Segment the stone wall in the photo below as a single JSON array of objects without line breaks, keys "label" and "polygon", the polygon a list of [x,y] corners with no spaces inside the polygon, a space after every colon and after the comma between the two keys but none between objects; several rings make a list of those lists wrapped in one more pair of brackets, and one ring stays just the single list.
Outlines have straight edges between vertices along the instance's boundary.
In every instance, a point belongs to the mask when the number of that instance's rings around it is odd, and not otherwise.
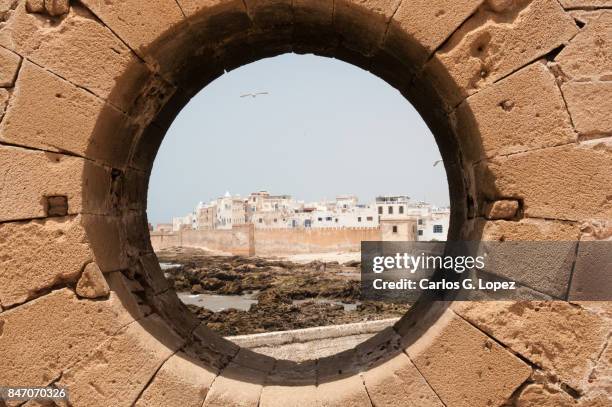
[{"label": "stone wall", "polygon": [[[366,69],[391,84],[414,105],[433,132],[445,165],[451,200],[450,239],[559,240],[580,242],[610,238],[612,217],[612,126],[611,117],[612,2],[608,0],[109,0],[0,0],[0,385],[68,386],[71,406],[305,406],[498,406],[543,407],[548,406],[609,407],[612,315],[610,302],[557,301],[448,304],[421,300],[394,326],[342,354],[297,364],[254,354],[213,334],[188,312],[165,282],[149,240],[146,212],[147,184],[155,156],[170,124],[192,96],[220,75],[253,61],[287,52],[308,53],[337,58]],[[577,283],[599,287],[611,281],[591,278],[588,268],[576,267],[568,277],[551,275],[571,293]]]},{"label": "stone wall", "polygon": [[175,246],[195,247],[225,252],[234,254],[253,255],[282,255],[335,252],[358,252],[362,241],[377,241],[381,240],[380,228],[342,228],[308,229],[254,229],[252,225],[236,226],[230,230],[184,230],[171,233],[151,232],[151,243],[155,251],[165,248]]}]

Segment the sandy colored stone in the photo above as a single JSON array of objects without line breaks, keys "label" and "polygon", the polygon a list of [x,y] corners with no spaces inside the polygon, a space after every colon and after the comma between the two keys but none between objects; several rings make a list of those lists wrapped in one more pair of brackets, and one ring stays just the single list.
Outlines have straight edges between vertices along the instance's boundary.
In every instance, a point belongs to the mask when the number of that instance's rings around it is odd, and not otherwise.
[{"label": "sandy colored stone", "polygon": [[477,160],[483,156],[489,157],[516,153],[539,148],[566,144],[576,140],[576,134],[574,130],[561,93],[554,77],[543,63],[537,62],[486,88],[465,100],[456,110],[457,132],[461,137],[466,153],[470,159]]},{"label": "sandy colored stone", "polygon": [[0,87],[12,87],[14,83],[21,61],[21,57],[18,55],[4,48],[0,48]]},{"label": "sandy colored stone", "polygon": [[576,255],[570,289],[568,295],[568,301],[612,301],[612,277],[610,267],[612,264],[612,241],[596,241],[582,240],[579,245]]},{"label": "sandy colored stone", "polygon": [[264,381],[267,375],[263,372],[238,365],[234,363],[230,363],[228,367],[222,371],[220,375],[215,379],[203,405],[208,406],[223,407],[227,406],[248,407],[258,407]]},{"label": "sandy colored stone", "polygon": [[473,13],[483,1],[477,0],[416,0],[418,1],[402,2],[391,20],[385,40],[384,48],[391,54],[401,59],[405,59],[414,65],[414,69],[421,66],[442,43]]},{"label": "sandy colored stone", "polygon": [[293,24],[293,13],[292,0],[245,0],[247,11],[253,22],[254,26],[263,28],[273,26],[279,26]]},{"label": "sandy colored stone", "polygon": [[517,240],[534,241],[549,240],[572,241],[578,240],[580,236],[580,230],[578,225],[565,222],[539,219],[531,219],[527,218],[519,221],[507,221],[503,220],[491,221],[482,220],[478,221],[475,228],[475,232],[471,239],[480,240]]},{"label": "sandy colored stone", "polygon": [[485,4],[456,31],[447,42],[426,65],[427,75],[434,83],[450,107],[455,106],[468,96],[475,93],[532,61],[542,56],[572,38],[578,30],[572,18],[564,12],[559,3],[547,0],[517,0],[509,7],[497,12],[489,6]]},{"label": "sandy colored stone", "polygon": [[602,351],[612,326],[610,320],[603,319],[593,312],[564,302],[554,302],[527,301],[523,302],[470,302],[456,303],[453,308],[458,313],[475,325],[533,363],[554,374],[563,382],[578,390],[585,390],[588,386],[588,377],[594,366],[598,356]]},{"label": "sandy colored stone", "polygon": [[428,331],[406,349],[407,354],[445,405],[473,407],[477,406],[500,405],[531,375],[531,368],[503,347],[448,309]]},{"label": "sandy colored stone", "polygon": [[343,46],[355,51],[364,55],[372,55],[377,48],[381,46],[389,21],[401,2],[397,0],[337,0],[334,4],[334,25],[337,32],[341,35]]},{"label": "sandy colored stone", "polygon": [[443,407],[442,403],[410,360],[404,353],[400,353],[388,361],[363,373],[363,376],[369,396],[373,404],[377,406],[434,407]]},{"label": "sandy colored stone", "polygon": [[184,353],[177,353],[165,362],[136,403],[136,407],[172,405],[178,405],[186,407],[201,407],[212,383],[215,379],[216,373],[209,369],[199,361],[192,358]]},{"label": "sandy colored stone", "polygon": [[45,12],[45,0],[26,0],[25,4],[27,12],[32,13],[40,13]]},{"label": "sandy colored stone", "polygon": [[87,237],[89,243],[94,255],[94,260],[100,269],[105,273],[113,271],[123,270],[128,267],[128,259],[125,250],[125,245],[126,239],[123,225],[119,217],[90,215],[83,215],[83,224]]},{"label": "sandy colored stone", "polygon": [[106,406],[110,405],[121,406],[128,406],[133,405],[147,384],[153,377],[161,366],[179,349],[183,342],[157,315],[153,314],[141,320],[131,323],[110,339],[102,343],[94,350],[64,373],[57,385],[66,386],[70,389],[70,397],[72,405]]},{"label": "sandy colored stone", "polygon": [[10,93],[5,89],[0,88],[0,122],[1,122],[5,113],[6,107],[10,98]]},{"label": "sandy colored stone", "polygon": [[93,298],[105,297],[109,294],[110,290],[104,276],[96,263],[93,262],[86,265],[81,276],[76,285],[76,293],[81,297],[94,299]]},{"label": "sandy colored stone", "polygon": [[73,4],[68,15],[61,19],[54,28],[50,28],[37,15],[27,14],[22,1],[0,34],[0,44],[26,57],[35,63],[47,68],[56,74],[80,86],[109,101],[123,110],[127,110],[138,96],[140,88],[150,75],[148,68],[138,59],[134,53],[87,9],[77,4]]},{"label": "sandy colored stone", "polygon": [[[607,11],[604,9],[596,10],[598,9],[592,10],[584,10],[576,9],[569,12],[572,17],[577,21],[584,24],[588,24],[596,20],[603,13]],[[558,60],[558,56],[556,59]]]},{"label": "sandy colored stone", "polygon": [[575,400],[566,393],[558,390],[555,391],[540,384],[531,384],[524,388],[518,397],[515,405],[518,407],[571,407],[576,405]]},{"label": "sandy colored stone", "polygon": [[227,366],[234,358],[239,351],[239,347],[226,339],[221,337],[203,324],[199,324],[193,331],[193,342],[190,351],[194,352],[201,360],[206,362],[208,365],[220,370]]},{"label": "sandy colored stone", "polygon": [[612,82],[570,82],[562,85],[562,89],[568,108],[577,131],[583,136],[604,135],[612,135],[612,115],[609,114],[612,109]]},{"label": "sandy colored stone", "polygon": [[70,9],[70,5],[69,0],[45,0],[45,8],[49,15],[54,16],[59,16],[68,13]]},{"label": "sandy colored stone", "polygon": [[22,303],[31,298],[41,291],[63,282],[75,281],[86,263],[92,259],[93,255],[87,241],[84,229],[81,225],[81,217],[58,218],[14,223],[0,223],[0,302],[6,306]]},{"label": "sandy colored stone", "polygon": [[84,0],[83,4],[93,12],[106,25],[133,49],[137,53],[142,56],[147,55],[149,47],[153,45],[159,37],[167,31],[173,29],[183,21],[184,16],[176,1],[172,0],[162,0],[143,2],[139,0],[133,0],[106,2],[102,2],[95,0]]},{"label": "sandy colored stone", "polygon": [[587,8],[608,7],[612,7],[612,0],[560,0],[560,2],[563,6],[563,7],[571,9],[572,8],[580,8],[582,7]]},{"label": "sandy colored stone", "polygon": [[342,406],[353,407],[371,407],[372,405],[368,396],[362,377],[358,374],[331,381],[319,383],[317,387],[317,393],[318,405],[328,407]]},{"label": "sandy colored stone", "polygon": [[[15,147],[0,146],[0,184],[3,188],[0,197],[0,221],[20,220],[46,216],[46,196],[66,196],[68,200],[68,214],[73,215],[81,212],[96,213],[102,213],[106,212],[107,192],[106,186],[110,180],[110,174],[106,169],[83,159],[64,155],[23,149]],[[87,189],[83,190],[83,185],[88,185]]]},{"label": "sandy colored stone", "polygon": [[612,148],[603,140],[595,140],[591,142],[550,148],[491,159],[489,162],[482,162],[477,169],[479,182],[485,199],[494,200],[501,197],[523,199],[524,216],[570,220],[603,219],[612,219]]},{"label": "sandy colored stone", "polygon": [[126,311],[118,297],[111,293],[109,299],[102,301],[79,300],[73,292],[67,289],[62,289],[0,314],[0,324],[2,331],[0,338],[0,357],[3,362],[0,371],[0,383],[27,383],[32,386],[42,386],[59,377],[60,373],[129,323],[133,321],[133,316]]},{"label": "sandy colored stone", "polygon": [[485,218],[495,220],[502,219],[511,219],[515,217],[519,208],[519,202],[515,200],[499,200],[492,202],[488,203],[485,207]]},{"label": "sandy colored stone", "polygon": [[119,167],[125,165],[131,140],[126,125],[127,117],[117,110],[100,99],[60,78],[28,62],[24,62],[12,96],[11,102],[0,127],[0,140],[8,143],[60,152],[66,151],[85,157],[102,160],[112,166]]},{"label": "sandy colored stone", "polygon": [[259,405],[261,407],[293,407],[314,406],[318,406],[317,395],[317,390],[315,384],[311,385],[285,385],[267,385],[262,389]]},{"label": "sandy colored stone", "polygon": [[592,12],[588,15],[582,17],[583,21],[589,21],[586,26],[561,52],[555,59],[562,71],[564,75],[573,80],[582,80],[586,79],[593,80],[608,78],[612,78],[612,11],[601,11],[596,15]]}]

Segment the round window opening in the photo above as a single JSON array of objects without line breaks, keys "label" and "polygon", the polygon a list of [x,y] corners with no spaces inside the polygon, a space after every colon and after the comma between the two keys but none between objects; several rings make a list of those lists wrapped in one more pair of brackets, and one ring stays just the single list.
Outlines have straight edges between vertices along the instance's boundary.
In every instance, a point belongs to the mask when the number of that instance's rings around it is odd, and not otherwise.
[{"label": "round window opening", "polygon": [[168,130],[155,160],[149,183],[147,212],[152,245],[169,286],[202,324],[238,345],[275,358],[299,362],[333,355],[354,347],[392,325],[410,309],[412,301],[386,301],[361,295],[361,242],[445,242],[450,224],[449,190],[444,167],[435,139],[419,114],[399,92],[377,76],[342,61],[311,55],[285,54],[243,66],[214,80],[185,105]]}]

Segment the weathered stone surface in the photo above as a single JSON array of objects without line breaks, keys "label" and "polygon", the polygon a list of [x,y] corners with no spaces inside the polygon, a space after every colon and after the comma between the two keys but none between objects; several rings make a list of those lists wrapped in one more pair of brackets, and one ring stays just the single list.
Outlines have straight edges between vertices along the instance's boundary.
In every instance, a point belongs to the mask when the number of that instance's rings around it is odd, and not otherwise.
[{"label": "weathered stone surface", "polygon": [[229,364],[234,358],[239,351],[239,347],[231,342],[221,337],[203,324],[200,324],[197,328],[193,330],[193,343],[191,349],[201,360],[206,361],[208,365],[220,370]]},{"label": "weathered stone surface", "polygon": [[319,383],[317,387],[317,393],[318,405],[331,407],[336,406],[359,407],[371,407],[372,405],[369,398],[361,376],[357,374],[331,381]]},{"label": "weathered stone surface", "polygon": [[0,338],[0,355],[3,362],[0,371],[0,382],[5,383],[28,383],[33,386],[38,385],[45,385],[58,378],[63,370],[78,360],[126,325],[133,321],[133,317],[126,311],[118,297],[112,293],[106,301],[79,300],[73,292],[67,289],[62,289],[0,314],[0,324],[2,331]]},{"label": "weathered stone surface", "polygon": [[358,52],[364,55],[372,55],[377,47],[381,46],[389,22],[400,4],[399,0],[339,0],[334,2],[334,26],[337,32],[342,38],[342,42],[345,47]]},{"label": "weathered stone surface", "polygon": [[612,11],[601,11],[596,16],[592,15],[584,18],[588,23],[586,27],[567,45],[555,59],[562,71],[564,75],[573,80],[597,80],[612,77]]},{"label": "weathered stone surface", "polygon": [[68,13],[70,9],[70,5],[69,0],[45,0],[45,8],[49,15],[54,16],[59,16]]},{"label": "weathered stone surface", "polygon": [[562,85],[562,90],[566,100],[568,108],[577,131],[583,136],[612,135],[612,115],[609,114],[612,109],[612,82],[569,82]]},{"label": "weathered stone surface", "polygon": [[128,259],[125,250],[125,243],[126,241],[124,229],[120,218],[109,216],[83,215],[83,223],[89,243],[94,255],[94,259],[99,268],[105,273],[113,271],[123,270],[128,267]]},{"label": "weathered stone surface", "polygon": [[29,62],[24,63],[7,111],[0,127],[0,140],[14,144],[60,152],[66,151],[85,157],[102,160],[112,166],[119,167],[125,165],[132,139],[127,130],[127,117],[117,110],[100,99]]},{"label": "weathered stone surface", "polygon": [[527,359],[559,377],[562,382],[568,384],[575,389],[582,390],[588,386],[588,377],[607,340],[607,336],[612,326],[609,320],[602,319],[595,313],[577,306],[562,302],[546,302],[526,301],[524,302],[493,302],[457,303],[453,306],[454,310],[472,323]]},{"label": "weathered stone surface", "polygon": [[560,0],[560,2],[563,6],[563,7],[571,9],[572,8],[580,8],[582,7],[587,8],[608,7],[612,7],[612,0]]},{"label": "weathered stone surface", "polygon": [[102,24],[86,8],[74,3],[69,14],[56,24],[53,28],[49,28],[44,20],[35,15],[27,14],[22,1],[0,34],[0,44],[26,57],[35,63],[47,68],[56,74],[90,91],[126,111],[139,95],[139,90],[150,75],[149,70],[124,43]]},{"label": "weathered stone surface", "polygon": [[80,223],[81,218],[77,216],[66,218],[58,218],[15,223],[0,223],[0,302],[6,306],[22,303],[31,298],[41,291],[52,287],[57,284],[76,280],[85,263],[91,260],[93,256],[86,239],[85,232]]},{"label": "weathered stone surface", "polygon": [[445,405],[462,406],[476,406],[501,405],[529,376],[532,370],[525,363],[474,327],[448,309],[428,331],[406,349],[407,354]]},{"label": "weathered stone surface", "polygon": [[174,29],[183,22],[184,16],[176,1],[172,0],[162,0],[147,2],[143,2],[139,0],[129,0],[118,2],[102,2],[95,0],[84,0],[82,4],[86,6],[137,53],[141,56],[147,56],[150,51],[150,47],[165,33]]},{"label": "weathered stone surface", "polygon": [[199,361],[192,358],[188,355],[184,353],[178,353],[168,359],[162,366],[134,406],[139,407],[150,406],[177,405],[188,407],[201,407],[211,385],[215,379],[216,373],[210,370]]},{"label": "weathered stone surface", "polygon": [[266,380],[266,384],[262,391],[260,402],[260,406],[290,406],[317,405],[317,390],[316,386],[317,366],[316,362],[311,360],[306,362],[298,363],[282,360],[278,360],[275,367]]},{"label": "weathered stone surface", "polygon": [[526,1],[521,0],[507,3],[507,7],[492,7],[487,4],[483,5],[476,14],[464,23],[426,65],[428,76],[434,83],[451,107],[455,106],[468,96],[484,88],[530,62],[544,55],[570,39],[578,30],[572,18],[566,14],[558,3],[545,0]]},{"label": "weathered stone surface", "polygon": [[499,200],[492,202],[488,203],[485,207],[485,218],[495,220],[500,219],[511,219],[515,217],[519,208],[519,202],[515,200]]},{"label": "weathered stone surface", "polygon": [[405,58],[413,64],[415,69],[422,65],[429,57],[476,9],[483,2],[479,0],[462,0],[458,1],[448,0],[416,0],[418,1],[402,2],[391,20],[385,40],[384,48],[391,54],[399,58]]},{"label": "weathered stone surface", "polygon": [[273,26],[289,25],[294,21],[293,14],[292,0],[245,0],[247,11],[253,22],[254,26],[262,28]]},{"label": "weathered stone surface", "polygon": [[243,407],[258,407],[260,396],[265,378],[267,374],[263,372],[239,365],[234,363],[230,363],[215,380],[204,402],[204,406],[208,406],[223,407],[233,405]]},{"label": "weathered stone surface", "polygon": [[7,103],[8,103],[10,96],[9,92],[5,89],[0,88],[0,122],[1,122],[5,113]]},{"label": "weathered stone surface", "polygon": [[179,349],[183,342],[157,315],[153,314],[141,320],[130,324],[108,340],[103,343],[64,373],[57,385],[69,387],[70,391],[71,405],[105,406],[111,405],[122,406],[128,406],[133,405],[142,391],[163,363],[167,360]]},{"label": "weathered stone surface", "polygon": [[32,13],[41,13],[45,11],[45,0],[26,0],[25,5],[26,3],[26,8],[27,12]]},{"label": "weathered stone surface", "polygon": [[12,87],[16,78],[19,67],[21,63],[21,57],[5,48],[0,47],[0,87]]},{"label": "weathered stone surface", "polygon": [[109,287],[101,271],[95,262],[93,262],[86,265],[81,276],[76,285],[76,293],[81,297],[94,299],[92,298],[106,297],[110,291]]},{"label": "weathered stone surface", "polygon": [[492,200],[503,198],[523,199],[524,216],[570,220],[603,219],[612,219],[612,147],[608,146],[605,141],[593,140],[592,142],[565,146],[555,147],[491,159],[488,163],[483,162],[477,169],[485,200]]},{"label": "weathered stone surface", "polygon": [[612,263],[612,252],[610,248],[612,245],[610,241],[596,241],[582,240],[578,246],[569,295],[568,301],[612,301],[612,276],[610,272],[610,266]]},{"label": "weathered stone surface", "polygon": [[[578,22],[584,24],[588,24],[598,19],[606,10],[604,9],[586,10],[576,9],[569,12],[572,17]],[[575,38],[572,40],[574,41],[577,39]],[[568,43],[567,49],[570,45]],[[555,59],[558,60],[558,57]]]},{"label": "weathered stone surface", "polygon": [[478,240],[495,240],[499,241],[512,240],[537,241],[545,240],[570,241],[578,240],[580,236],[580,230],[578,225],[565,222],[537,219],[522,219],[519,221],[507,221],[503,220],[495,221],[488,221],[482,220],[478,222],[476,228],[477,232],[470,238]]},{"label": "weathered stone surface", "polygon": [[443,407],[442,403],[410,360],[404,353],[400,353],[392,359],[362,374],[369,396],[373,404],[377,406],[436,407]]},{"label": "weathered stone surface", "polygon": [[576,405],[575,400],[570,396],[562,391],[554,389],[548,388],[540,384],[530,384],[523,389],[517,399],[516,404],[517,407],[571,407]]},{"label": "weathered stone surface", "polygon": [[565,144],[576,140],[576,134],[574,130],[561,93],[554,77],[543,63],[537,62],[494,84],[465,100],[456,110],[457,132],[463,139],[465,151],[470,159],[477,160],[483,156],[489,157],[510,154],[540,148]]},{"label": "weathered stone surface", "polygon": [[60,154],[41,152],[6,146],[0,146],[0,185],[2,185],[2,194],[0,194],[0,221],[5,221],[37,218],[47,216],[46,197],[62,195],[68,198],[68,215],[74,215],[82,212],[95,213],[105,213],[107,209],[107,186],[110,182],[110,176],[109,171],[89,161]]}]

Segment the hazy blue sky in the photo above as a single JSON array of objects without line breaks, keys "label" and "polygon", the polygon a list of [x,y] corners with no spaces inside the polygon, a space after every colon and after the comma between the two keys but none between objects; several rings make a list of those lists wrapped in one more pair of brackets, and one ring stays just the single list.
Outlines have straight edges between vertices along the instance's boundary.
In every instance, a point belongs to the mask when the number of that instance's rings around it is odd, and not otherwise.
[{"label": "hazy blue sky", "polygon": [[[440,155],[432,135],[414,108],[394,89],[385,82],[366,71],[337,60],[313,56],[286,54],[247,65],[224,75],[202,90],[181,112],[167,133],[156,160],[149,186],[148,209],[149,221],[155,223],[169,221],[173,215],[182,215],[191,211],[199,201],[207,201],[222,195],[227,191],[245,196],[251,192],[264,189],[275,194],[290,194],[301,200],[332,199],[339,194],[355,194],[364,202],[372,201],[377,194],[403,194],[440,205],[448,205],[448,188],[443,166],[432,167]],[[270,95],[242,98],[241,94],[266,90]]]}]

